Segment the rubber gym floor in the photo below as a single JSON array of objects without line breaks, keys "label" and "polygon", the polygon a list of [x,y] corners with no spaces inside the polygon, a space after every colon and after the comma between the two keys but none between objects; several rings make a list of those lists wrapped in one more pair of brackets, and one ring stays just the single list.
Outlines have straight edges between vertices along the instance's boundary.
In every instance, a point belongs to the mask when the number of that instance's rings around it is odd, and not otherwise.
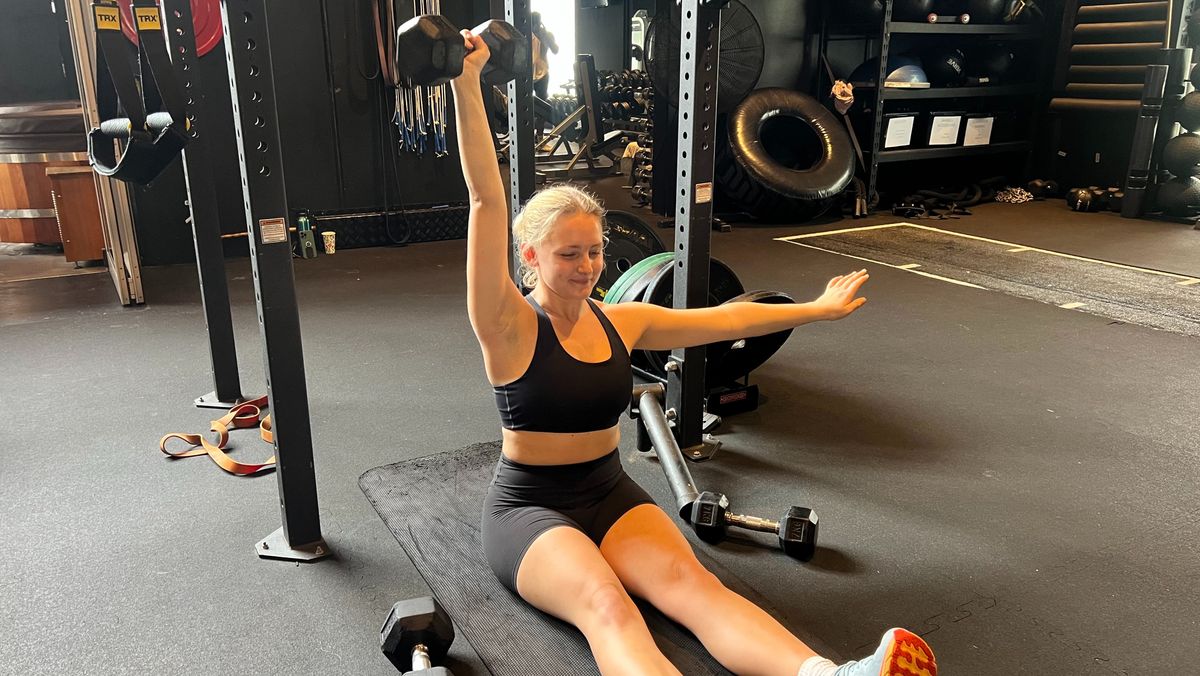
[{"label": "rubber gym floor", "polygon": [[[845,321],[802,327],[753,378],[768,399],[757,411],[728,418],[717,432],[725,444],[715,461],[691,467],[700,487],[724,491],[740,511],[775,518],[791,503],[814,507],[821,515],[820,552],[804,565],[765,545],[697,543],[786,613],[785,624],[831,648],[834,658],[858,658],[891,626],[908,626],[931,641],[945,675],[1193,673],[1200,661],[1198,525],[1197,338],[1042,301],[968,286],[776,238],[900,221],[885,213],[871,219],[713,233],[712,252],[736,271],[747,289],[781,289],[802,300],[816,296],[830,276],[868,267],[867,306]],[[0,399],[3,403],[0,587],[0,672],[22,674],[396,673],[378,650],[378,627],[393,601],[428,592],[419,575],[358,488],[357,479],[368,468],[499,438],[498,419],[466,315],[463,240],[358,250],[296,263],[323,532],[336,557],[305,565],[258,559],[253,544],[280,526],[276,478],[227,476],[205,457],[169,462],[155,447],[164,432],[204,430],[213,415],[190,404],[212,385],[194,267],[145,269],[146,305],[120,308],[105,274],[0,284]],[[1028,247],[1189,276],[1200,276],[1200,234],[1185,225],[1071,212],[1055,202],[979,206],[970,218],[916,223]],[[262,357],[248,260],[229,260],[243,389],[262,392]],[[622,456],[635,479],[662,487],[661,470],[633,449],[633,425],[625,420]],[[452,669],[461,676],[488,673],[465,641],[452,649]],[[236,457],[253,462],[270,452],[250,431],[235,435]],[[629,202],[616,185],[601,184],[615,209]],[[1042,276],[1041,287],[1072,289],[1072,280]]]}]

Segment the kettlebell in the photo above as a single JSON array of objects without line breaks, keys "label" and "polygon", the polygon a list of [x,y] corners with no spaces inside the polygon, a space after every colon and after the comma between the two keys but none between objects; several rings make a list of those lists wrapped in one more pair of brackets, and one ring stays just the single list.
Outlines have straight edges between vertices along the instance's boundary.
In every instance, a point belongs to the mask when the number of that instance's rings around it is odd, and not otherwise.
[{"label": "kettlebell", "polygon": [[1110,187],[1107,192],[1106,203],[1110,211],[1117,212],[1121,212],[1124,196],[1124,192],[1118,188],[1114,187]]},{"label": "kettlebell", "polygon": [[1066,202],[1069,208],[1076,211],[1087,212],[1093,211],[1093,192],[1087,188],[1077,188],[1069,191],[1066,196]]},{"label": "kettlebell", "polygon": [[1052,179],[1033,179],[1027,185],[1027,190],[1036,198],[1048,198],[1057,197],[1060,193],[1060,188],[1057,182]]}]

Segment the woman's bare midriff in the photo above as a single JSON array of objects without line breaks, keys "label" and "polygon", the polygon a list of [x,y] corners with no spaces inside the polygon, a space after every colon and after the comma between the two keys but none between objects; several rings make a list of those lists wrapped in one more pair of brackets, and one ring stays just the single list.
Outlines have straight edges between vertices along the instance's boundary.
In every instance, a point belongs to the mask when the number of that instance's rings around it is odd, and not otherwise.
[{"label": "woman's bare midriff", "polygon": [[570,464],[586,462],[606,455],[619,445],[620,433],[618,424],[608,429],[581,433],[562,433],[502,430],[502,451],[508,459],[518,463],[530,465],[553,465]]}]

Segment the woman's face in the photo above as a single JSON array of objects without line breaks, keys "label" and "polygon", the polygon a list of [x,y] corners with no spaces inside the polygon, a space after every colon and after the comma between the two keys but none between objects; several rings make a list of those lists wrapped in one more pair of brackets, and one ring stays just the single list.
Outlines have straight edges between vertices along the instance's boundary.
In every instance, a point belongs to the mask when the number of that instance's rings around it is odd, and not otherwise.
[{"label": "woman's face", "polygon": [[582,299],[590,295],[604,267],[603,247],[604,243],[602,229],[598,218],[587,214],[577,213],[564,216],[557,221],[546,239],[534,249],[534,265],[538,272],[540,281],[558,296]]}]

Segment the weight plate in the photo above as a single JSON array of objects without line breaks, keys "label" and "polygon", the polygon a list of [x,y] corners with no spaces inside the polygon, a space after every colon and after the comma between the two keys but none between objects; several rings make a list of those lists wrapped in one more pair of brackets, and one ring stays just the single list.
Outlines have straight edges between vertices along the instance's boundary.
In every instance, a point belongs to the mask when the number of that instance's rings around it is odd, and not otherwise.
[{"label": "weight plate", "polygon": [[616,210],[607,212],[606,221],[608,242],[605,247],[605,267],[591,295],[596,299],[603,300],[617,280],[634,265],[652,255],[666,251],[661,240],[650,225],[632,213]]},{"label": "weight plate", "polygon": [[[734,272],[718,259],[710,258],[709,292],[706,307],[716,306],[744,293],[744,288]],[[673,307],[674,273],[677,265],[671,265],[660,270],[643,295],[642,300],[665,307]],[[667,361],[670,355],[670,351],[646,351],[646,356],[652,372],[665,377]],[[711,358],[706,358],[706,383],[710,382],[711,371],[715,363]]]},{"label": "weight plate", "polygon": [[[734,383],[765,363],[774,353],[778,351],[791,335],[791,328],[775,333],[743,339],[738,341],[724,341],[708,345],[706,376],[706,387],[710,388]],[[747,302],[776,304],[795,303],[794,299],[782,292],[761,290],[746,293],[730,299],[724,303]]]},{"label": "weight plate", "polygon": [[[663,268],[673,264],[673,255],[670,251],[650,256],[639,263],[619,280],[607,297],[614,303],[642,301],[645,291]],[[652,366],[647,359],[646,350],[634,350],[631,355],[631,361],[634,366],[648,372],[653,372]]]},{"label": "weight plate", "polygon": [[642,301],[646,290],[664,267],[673,264],[673,254],[668,253],[657,254],[649,259],[653,262],[642,275],[632,281],[625,289],[620,302],[635,302]]},{"label": "weight plate", "polygon": [[[198,57],[203,56],[213,49],[220,41],[223,35],[223,29],[221,21],[220,0],[191,0],[191,6],[193,17],[193,28],[195,37],[196,53]],[[132,0],[118,0],[122,18],[122,31],[132,43],[138,44],[134,20],[132,14]]]},{"label": "weight plate", "polygon": [[626,290],[635,281],[641,278],[645,271],[664,258],[670,259],[671,254],[665,252],[651,256],[636,263],[627,271],[620,276],[610,289],[604,294],[604,298],[614,303],[621,302],[626,298]]}]

